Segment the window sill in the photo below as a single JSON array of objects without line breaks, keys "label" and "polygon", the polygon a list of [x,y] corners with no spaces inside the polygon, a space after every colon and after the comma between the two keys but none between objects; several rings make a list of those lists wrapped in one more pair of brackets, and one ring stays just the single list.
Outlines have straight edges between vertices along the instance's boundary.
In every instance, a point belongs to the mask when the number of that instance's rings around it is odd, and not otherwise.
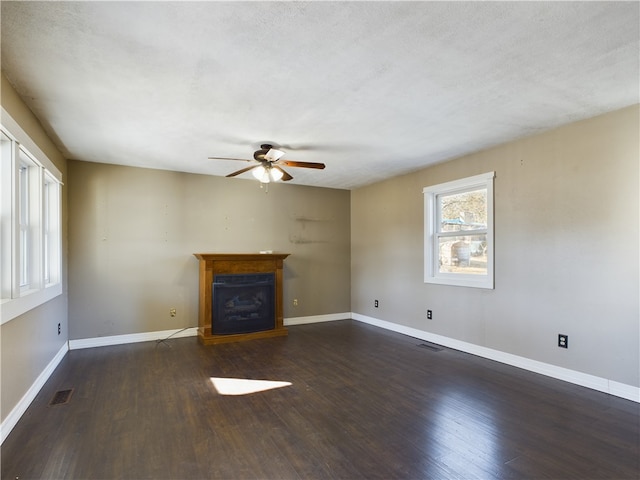
[{"label": "window sill", "polygon": [[493,279],[483,278],[464,278],[426,277],[424,280],[425,283],[453,286],[469,287],[473,288],[494,289]]},{"label": "window sill", "polygon": [[62,283],[57,283],[38,290],[34,290],[18,298],[2,300],[0,304],[0,324],[4,324],[43,304],[56,297],[62,294]]}]

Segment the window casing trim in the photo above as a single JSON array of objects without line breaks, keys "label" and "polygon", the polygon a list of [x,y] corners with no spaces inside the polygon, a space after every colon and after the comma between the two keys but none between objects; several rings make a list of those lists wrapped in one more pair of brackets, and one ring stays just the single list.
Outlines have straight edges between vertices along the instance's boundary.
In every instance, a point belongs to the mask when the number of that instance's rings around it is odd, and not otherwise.
[{"label": "window casing trim", "polygon": [[[0,301],[0,324],[6,323],[62,294],[61,208],[62,174],[3,108],[0,128],[2,136],[2,175],[0,175],[1,215],[0,261],[2,266]],[[28,257],[27,268],[28,282],[20,282],[21,266],[25,264],[23,256],[25,245],[20,242],[21,218],[21,208],[26,209],[28,231],[26,248]],[[29,172],[25,184],[28,188],[28,200],[20,199],[19,168],[24,165]],[[48,229],[45,233],[45,222],[48,222]]]},{"label": "window casing trim", "polygon": [[62,174],[56,166],[11,116],[3,107],[0,106],[1,124],[5,133],[15,141],[34,158],[37,158],[44,168],[61,184],[63,184],[62,178]]},{"label": "window casing trim", "polygon": [[[426,283],[494,289],[494,233],[493,218],[494,214],[493,197],[493,180],[495,176],[495,171],[486,173],[423,188],[424,204],[424,282]],[[438,268],[439,254],[439,237],[460,236],[460,232],[439,232],[437,224],[439,221],[438,196],[456,194],[486,188],[487,224],[485,229],[473,230],[474,234],[486,234],[487,242],[487,271],[486,275],[440,272]]]}]

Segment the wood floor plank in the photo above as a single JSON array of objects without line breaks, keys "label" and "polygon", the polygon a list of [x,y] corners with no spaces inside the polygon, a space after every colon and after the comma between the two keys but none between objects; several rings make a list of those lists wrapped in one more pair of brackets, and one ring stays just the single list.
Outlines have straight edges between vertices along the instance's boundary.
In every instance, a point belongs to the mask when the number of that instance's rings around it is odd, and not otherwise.
[{"label": "wood floor plank", "polygon": [[[357,479],[638,479],[640,475],[640,408],[639,404],[445,348],[435,351],[419,347],[419,340],[351,320],[289,327],[289,336],[207,346],[189,338],[70,351],[2,445],[2,479]],[[216,389],[211,377],[291,382],[290,386],[239,396],[224,395]],[[75,389],[69,403],[52,407],[48,403],[58,390]]]}]

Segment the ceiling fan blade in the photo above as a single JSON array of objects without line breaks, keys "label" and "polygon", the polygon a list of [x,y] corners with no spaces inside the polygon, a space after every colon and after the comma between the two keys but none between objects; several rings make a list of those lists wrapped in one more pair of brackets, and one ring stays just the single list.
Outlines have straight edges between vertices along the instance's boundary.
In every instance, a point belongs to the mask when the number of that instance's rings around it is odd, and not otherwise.
[{"label": "ceiling fan blade", "polygon": [[326,165],[322,163],[310,162],[305,162],[286,160],[280,160],[276,163],[292,167],[314,168],[315,169],[324,169]]},{"label": "ceiling fan blade", "polygon": [[247,167],[243,169],[236,171],[230,174],[226,175],[226,177],[234,177],[248,171],[253,169],[256,168],[257,164],[253,166]]},{"label": "ceiling fan blade", "polygon": [[285,152],[281,151],[271,147],[265,155],[264,159],[270,161],[274,162],[278,160],[284,155],[285,155]]},{"label": "ceiling fan blade", "polygon": [[288,181],[293,179],[293,177],[287,172],[280,167],[276,165],[272,165],[272,168],[276,169],[282,172],[283,174],[282,181]]},{"label": "ceiling fan blade", "polygon": [[232,160],[237,161],[252,162],[255,160],[251,159],[244,159],[225,157],[208,157],[209,160]]}]

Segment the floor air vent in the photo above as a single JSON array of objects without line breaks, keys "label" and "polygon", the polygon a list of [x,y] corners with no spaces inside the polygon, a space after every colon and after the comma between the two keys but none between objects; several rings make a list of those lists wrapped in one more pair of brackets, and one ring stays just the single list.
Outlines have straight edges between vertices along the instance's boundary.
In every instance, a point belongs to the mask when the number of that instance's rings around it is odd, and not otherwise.
[{"label": "floor air vent", "polygon": [[419,347],[427,349],[435,352],[439,352],[443,350],[444,349],[434,344],[431,344],[423,343],[418,345]]},{"label": "floor air vent", "polygon": [[69,389],[67,390],[63,390],[56,392],[51,401],[49,405],[58,405],[65,404],[69,402],[72,394],[73,393],[73,389]]}]

